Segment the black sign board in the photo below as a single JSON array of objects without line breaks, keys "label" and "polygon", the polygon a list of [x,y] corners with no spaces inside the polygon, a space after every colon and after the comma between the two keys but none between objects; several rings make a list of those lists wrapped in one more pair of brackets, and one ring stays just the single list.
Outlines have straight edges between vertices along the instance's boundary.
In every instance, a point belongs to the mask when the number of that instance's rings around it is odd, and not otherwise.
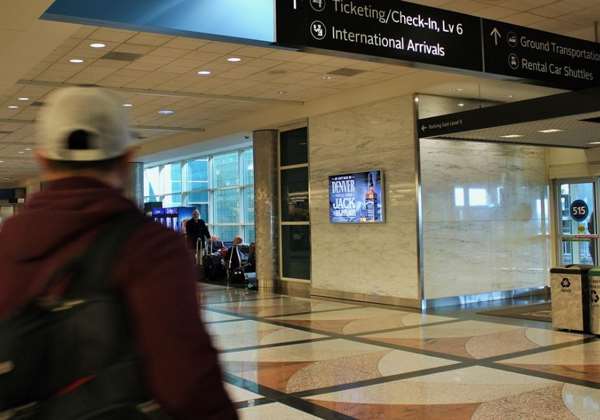
[{"label": "black sign board", "polygon": [[580,89],[600,85],[600,45],[590,42],[439,9],[396,0],[277,0],[277,43],[284,47],[312,48],[325,51],[351,53],[488,73],[533,81],[550,86],[568,89]]},{"label": "black sign board", "polygon": [[578,89],[600,85],[600,45],[595,43],[499,22],[483,19],[484,48],[485,52],[485,72],[506,75],[526,79],[539,81],[547,85],[569,89]]},{"label": "black sign board", "polygon": [[403,60],[477,71],[482,71],[480,18],[395,0],[277,0],[277,41],[279,45],[307,47]]}]

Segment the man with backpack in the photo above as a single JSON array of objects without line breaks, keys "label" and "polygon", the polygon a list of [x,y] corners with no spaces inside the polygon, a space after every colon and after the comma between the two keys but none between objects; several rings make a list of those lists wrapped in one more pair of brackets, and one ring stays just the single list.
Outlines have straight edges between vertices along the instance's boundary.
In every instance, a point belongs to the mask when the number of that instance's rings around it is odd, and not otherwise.
[{"label": "man with backpack", "polygon": [[116,95],[97,88],[67,88],[51,94],[38,118],[38,147],[36,153],[45,182],[43,191],[33,196],[19,214],[5,222],[0,231],[0,418],[30,418],[50,420],[150,418],[157,414],[173,419],[236,419],[236,413],[222,385],[222,374],[215,351],[200,319],[193,261],[182,237],[145,218],[121,193],[128,180],[128,163],[131,157],[129,128],[122,103]]}]

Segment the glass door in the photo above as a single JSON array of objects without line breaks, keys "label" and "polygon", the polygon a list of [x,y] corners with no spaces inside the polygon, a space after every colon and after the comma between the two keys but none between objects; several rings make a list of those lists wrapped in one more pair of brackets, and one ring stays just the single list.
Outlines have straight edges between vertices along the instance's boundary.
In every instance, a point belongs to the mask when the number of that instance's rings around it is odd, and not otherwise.
[{"label": "glass door", "polygon": [[585,264],[596,265],[597,261],[598,244],[597,225],[596,221],[597,215],[596,209],[597,181],[593,179],[583,179],[579,180],[558,180],[556,185],[558,209],[557,213],[558,225],[558,245],[560,265],[565,266],[572,264]]}]

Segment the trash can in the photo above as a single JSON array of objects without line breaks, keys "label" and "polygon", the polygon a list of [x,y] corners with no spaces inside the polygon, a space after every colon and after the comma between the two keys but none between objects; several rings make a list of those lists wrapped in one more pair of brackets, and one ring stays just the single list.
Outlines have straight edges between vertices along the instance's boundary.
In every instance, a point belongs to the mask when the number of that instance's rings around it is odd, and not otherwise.
[{"label": "trash can", "polygon": [[589,318],[590,328],[589,332],[596,335],[600,335],[600,267],[595,267],[588,272],[589,292],[589,297],[587,301],[589,305]]},{"label": "trash can", "polygon": [[589,303],[588,305],[589,288],[588,273],[593,266],[581,265],[575,265],[564,268],[551,268],[552,322],[553,328],[557,329],[586,332],[589,331]]}]

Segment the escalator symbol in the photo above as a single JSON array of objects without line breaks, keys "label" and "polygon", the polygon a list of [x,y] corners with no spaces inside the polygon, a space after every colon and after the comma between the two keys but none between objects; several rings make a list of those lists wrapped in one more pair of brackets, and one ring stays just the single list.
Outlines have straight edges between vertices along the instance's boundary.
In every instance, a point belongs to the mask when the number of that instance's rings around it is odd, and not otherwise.
[{"label": "escalator symbol", "polygon": [[598,303],[600,300],[600,296],[596,290],[592,290],[591,293],[591,297],[592,303]]}]

